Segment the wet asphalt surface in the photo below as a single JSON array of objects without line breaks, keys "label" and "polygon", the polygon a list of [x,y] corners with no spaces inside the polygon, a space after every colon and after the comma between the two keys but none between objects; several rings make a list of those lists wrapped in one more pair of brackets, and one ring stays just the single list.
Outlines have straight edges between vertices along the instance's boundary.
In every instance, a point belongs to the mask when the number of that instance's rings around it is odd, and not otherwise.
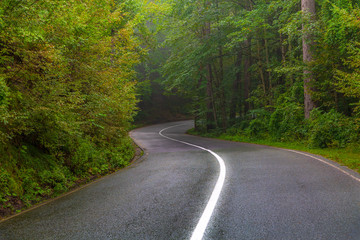
[{"label": "wet asphalt surface", "polygon": [[[219,171],[218,163],[212,155],[199,149],[163,138],[157,133],[163,128],[179,124],[185,124],[163,131],[164,135],[208,148],[217,153],[224,159],[227,170],[225,183],[215,210],[204,235],[204,239],[242,239],[246,240],[279,239],[319,239],[360,240],[360,182],[329,166],[309,157],[279,149],[257,145],[231,142],[185,135],[185,131],[192,127],[192,121],[179,122],[156,125],[135,130],[130,134],[140,146],[145,149],[146,154],[127,169],[122,170],[78,191],[40,207],[0,223],[0,239],[164,239],[189,239],[206,205],[218,177]],[[341,167],[355,177],[360,178],[359,174],[345,168]]]}]

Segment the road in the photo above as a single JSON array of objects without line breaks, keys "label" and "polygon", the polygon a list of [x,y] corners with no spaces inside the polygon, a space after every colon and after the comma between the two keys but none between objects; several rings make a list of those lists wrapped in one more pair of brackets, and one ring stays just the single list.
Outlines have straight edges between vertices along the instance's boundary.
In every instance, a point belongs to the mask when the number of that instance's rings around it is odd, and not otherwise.
[{"label": "road", "polygon": [[[306,240],[319,239],[360,240],[360,175],[321,157],[315,158],[298,153],[270,147],[197,137],[184,134],[186,130],[192,127],[192,120],[173,123],[161,124],[135,130],[130,134],[146,153],[143,157],[128,168],[111,175],[87,187],[35,209],[0,223],[0,239],[190,239],[205,209],[219,179],[220,171],[219,163],[214,155],[204,149],[210,150],[222,159],[226,167],[225,178],[204,233],[203,239],[275,239],[302,239]],[[160,130],[165,137],[159,135]]]}]

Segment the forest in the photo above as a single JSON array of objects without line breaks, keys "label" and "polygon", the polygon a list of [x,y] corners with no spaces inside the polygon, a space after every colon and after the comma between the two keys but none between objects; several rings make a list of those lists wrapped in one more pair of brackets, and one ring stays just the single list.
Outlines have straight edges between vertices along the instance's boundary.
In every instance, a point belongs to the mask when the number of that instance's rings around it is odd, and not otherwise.
[{"label": "forest", "polygon": [[26,0],[2,0],[0,4],[0,154],[0,197],[1,215],[5,215],[31,205],[44,199],[55,196],[89,179],[127,165],[134,155],[134,147],[127,134],[136,109],[135,72],[134,67],[139,61],[144,52],[134,36],[134,27],[137,23],[136,5],[119,1],[97,0]]},{"label": "forest", "polygon": [[129,130],[135,126],[159,121],[193,118],[196,126],[190,133],[233,140],[256,142],[260,140],[290,144],[300,144],[305,148],[330,152],[336,149],[347,153],[347,161],[334,157],[338,161],[356,170],[360,170],[360,2],[353,0],[172,0],[153,1],[131,0],[1,0],[0,5],[0,218],[62,193],[92,179],[128,165],[134,155],[134,146],[128,135]]},{"label": "forest", "polygon": [[359,171],[360,109],[360,6],[359,1],[343,0],[294,0],[284,1],[280,0],[208,1],[175,1],[168,1],[167,14],[161,18],[163,23],[159,30],[161,34],[159,49],[167,49],[168,55],[159,69],[166,92],[176,93],[192,100],[189,109],[195,120],[195,128],[190,133],[230,140],[251,142],[303,150],[321,154]]}]

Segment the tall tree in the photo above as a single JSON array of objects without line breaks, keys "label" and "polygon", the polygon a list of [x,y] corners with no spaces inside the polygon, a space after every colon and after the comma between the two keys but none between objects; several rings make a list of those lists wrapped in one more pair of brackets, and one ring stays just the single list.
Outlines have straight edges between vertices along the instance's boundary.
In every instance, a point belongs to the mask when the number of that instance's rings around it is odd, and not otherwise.
[{"label": "tall tree", "polygon": [[312,50],[313,42],[309,27],[313,21],[316,13],[315,8],[315,0],[301,0],[301,9],[303,13],[307,20],[306,23],[303,23],[303,40],[302,38],[303,46],[303,61],[305,65],[304,74],[304,108],[305,118],[309,118],[311,110],[315,107],[315,105],[311,95],[314,87],[312,87],[314,80],[313,74],[308,65],[313,59],[313,55]]}]

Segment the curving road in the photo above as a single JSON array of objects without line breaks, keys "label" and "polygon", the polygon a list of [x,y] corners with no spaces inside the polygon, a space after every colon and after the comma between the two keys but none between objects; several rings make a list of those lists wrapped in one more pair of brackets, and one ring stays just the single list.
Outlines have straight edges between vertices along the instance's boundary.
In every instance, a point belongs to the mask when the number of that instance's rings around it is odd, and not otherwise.
[{"label": "curving road", "polygon": [[0,223],[0,239],[189,239],[195,236],[196,228],[219,181],[221,173],[219,165],[220,161],[213,153],[223,161],[226,168],[226,174],[214,204],[215,208],[207,212],[210,216],[203,233],[203,239],[275,239],[302,239],[306,240],[319,239],[360,240],[360,176],[356,173],[320,157],[263,146],[202,138],[184,134],[193,124],[191,120],[173,123],[161,124],[134,130],[130,135],[147,153],[130,167],[107,177],[85,188],[30,211]]}]

